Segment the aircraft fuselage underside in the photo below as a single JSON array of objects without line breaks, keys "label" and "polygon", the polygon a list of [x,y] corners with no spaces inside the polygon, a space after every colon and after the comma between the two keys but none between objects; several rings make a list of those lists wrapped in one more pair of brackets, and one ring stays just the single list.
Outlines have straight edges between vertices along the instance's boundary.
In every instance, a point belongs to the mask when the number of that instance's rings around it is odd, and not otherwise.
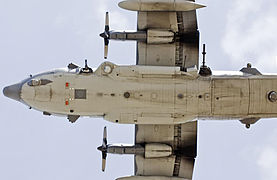
[{"label": "aircraft fuselage underside", "polygon": [[194,72],[182,72],[179,67],[123,66],[118,66],[108,62],[104,62],[94,73],[74,73],[67,71],[57,71],[36,76],[29,79],[44,80],[52,81],[45,85],[37,85],[31,86],[26,83],[22,84],[21,95],[21,99],[30,106],[43,112],[48,115],[53,114],[69,115],[69,117],[90,116],[100,116],[109,121],[117,123],[138,124],[176,124],[204,118],[215,119],[231,119],[260,118],[266,118],[277,117],[277,105],[276,101],[277,81],[277,76],[273,75],[259,75],[257,76],[241,74],[233,75],[215,75],[208,77],[202,77]]}]

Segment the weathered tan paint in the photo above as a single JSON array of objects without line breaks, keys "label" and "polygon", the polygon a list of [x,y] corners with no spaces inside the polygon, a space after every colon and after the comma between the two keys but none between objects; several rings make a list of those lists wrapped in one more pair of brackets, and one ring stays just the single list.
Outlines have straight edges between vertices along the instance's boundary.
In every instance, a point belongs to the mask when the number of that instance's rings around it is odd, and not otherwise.
[{"label": "weathered tan paint", "polygon": [[[277,103],[271,102],[267,99],[269,91],[277,91],[277,76],[212,76],[207,78],[196,76],[193,74],[181,72],[178,67],[125,66],[117,66],[111,63],[107,62],[101,65],[95,73],[87,75],[75,74],[63,72],[58,76],[47,75],[41,78],[50,79],[53,83],[37,88],[43,89],[39,94],[35,94],[35,98],[27,97],[34,88],[27,85],[23,85],[22,97],[26,103],[35,108],[54,114],[90,116],[104,116],[104,119],[113,122],[131,124],[175,124],[188,122],[199,118],[220,119],[228,119],[253,117],[268,118],[277,116]],[[74,89],[87,89],[87,99],[74,99]],[[110,74],[106,74],[103,70],[104,64],[109,64],[113,69]],[[130,94],[129,98],[124,97],[125,92]],[[64,86],[67,81],[69,83],[69,87]],[[69,100],[69,104],[65,105],[65,100]],[[51,89],[51,97],[50,94],[48,89]]]},{"label": "weathered tan paint", "polygon": [[276,78],[269,77],[267,78],[260,78],[250,79],[249,81],[250,93],[250,97],[249,114],[254,116],[256,115],[259,117],[260,114],[264,116],[276,116],[277,110],[277,103],[273,103],[268,100],[268,95],[272,90],[277,91],[277,82]]},{"label": "weathered tan paint", "polygon": [[190,11],[205,7],[204,5],[198,4],[194,2],[183,0],[125,0],[119,3],[119,7],[120,7],[127,10],[136,11],[149,11],[153,12],[158,11],[183,11]]}]

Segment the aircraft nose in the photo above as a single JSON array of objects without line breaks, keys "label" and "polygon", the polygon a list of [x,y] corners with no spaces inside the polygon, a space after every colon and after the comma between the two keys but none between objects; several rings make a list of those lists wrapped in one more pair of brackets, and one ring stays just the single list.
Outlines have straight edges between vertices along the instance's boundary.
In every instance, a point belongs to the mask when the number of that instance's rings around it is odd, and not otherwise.
[{"label": "aircraft nose", "polygon": [[8,97],[17,101],[20,101],[21,99],[21,94],[22,84],[20,83],[16,84],[13,85],[9,86],[8,86],[3,89],[3,94],[7,97]]}]

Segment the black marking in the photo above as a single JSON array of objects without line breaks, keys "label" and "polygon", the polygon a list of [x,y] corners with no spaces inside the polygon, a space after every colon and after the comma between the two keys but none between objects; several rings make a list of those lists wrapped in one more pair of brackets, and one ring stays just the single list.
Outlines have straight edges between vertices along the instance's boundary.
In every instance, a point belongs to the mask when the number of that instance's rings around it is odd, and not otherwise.
[{"label": "black marking", "polygon": [[[181,142],[181,125],[175,125],[174,128],[174,145],[173,149],[174,151],[180,148]],[[174,165],[173,176],[179,176],[180,165],[181,161],[181,156],[177,154],[176,153],[175,163]]]},{"label": "black marking", "polygon": [[129,98],[130,97],[130,93],[129,92],[125,92],[124,95],[125,98]]},{"label": "black marking", "polygon": [[81,115],[68,115],[67,119],[70,121],[68,122],[75,123],[80,116]]},{"label": "black marking", "polygon": [[44,111],[43,110],[43,115],[51,116],[51,113]]},{"label": "black marking", "polygon": [[179,94],[176,96],[180,99],[183,99],[184,97],[184,95],[183,94]]},{"label": "black marking", "polygon": [[69,70],[70,69],[75,69],[79,67],[79,66],[76,65],[72,63],[71,63],[67,66]]}]

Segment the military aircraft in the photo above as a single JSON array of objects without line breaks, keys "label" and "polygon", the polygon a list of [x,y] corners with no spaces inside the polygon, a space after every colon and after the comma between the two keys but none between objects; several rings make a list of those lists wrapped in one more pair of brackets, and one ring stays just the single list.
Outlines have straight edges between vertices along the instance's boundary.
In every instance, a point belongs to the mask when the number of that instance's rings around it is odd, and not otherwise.
[{"label": "military aircraft", "polygon": [[119,3],[120,8],[138,12],[137,31],[133,32],[119,32],[110,30],[108,13],[106,13],[105,31],[100,36],[104,38],[104,57],[107,59],[109,40],[130,40],[137,41],[137,58],[136,65],[124,66],[117,65],[110,62],[105,62],[95,69],[89,67],[86,60],[84,69],[72,63],[65,68],[49,71],[32,76],[18,83],[4,88],[3,92],[5,96],[21,102],[34,109],[42,111],[44,115],[62,115],[67,116],[68,120],[73,123],[81,116],[100,116],[113,123],[135,124],[135,145],[127,145],[107,144],[107,128],[104,129],[102,146],[98,147],[102,154],[102,170],[104,171],[108,153],[123,154],[133,154],[135,158],[135,175],[118,179],[126,180],[141,179],[154,180],[158,179],[171,180],[192,179],[194,163],[197,152],[197,120],[205,119],[226,120],[238,119],[248,128],[261,118],[268,118],[277,117],[277,75],[264,75],[249,64],[238,72],[212,71],[205,63],[205,46],[203,46],[203,62],[199,68],[199,33],[197,25],[196,9],[205,7],[192,1],[180,0],[176,1],[170,0],[166,1],[160,0],[126,0]]}]

